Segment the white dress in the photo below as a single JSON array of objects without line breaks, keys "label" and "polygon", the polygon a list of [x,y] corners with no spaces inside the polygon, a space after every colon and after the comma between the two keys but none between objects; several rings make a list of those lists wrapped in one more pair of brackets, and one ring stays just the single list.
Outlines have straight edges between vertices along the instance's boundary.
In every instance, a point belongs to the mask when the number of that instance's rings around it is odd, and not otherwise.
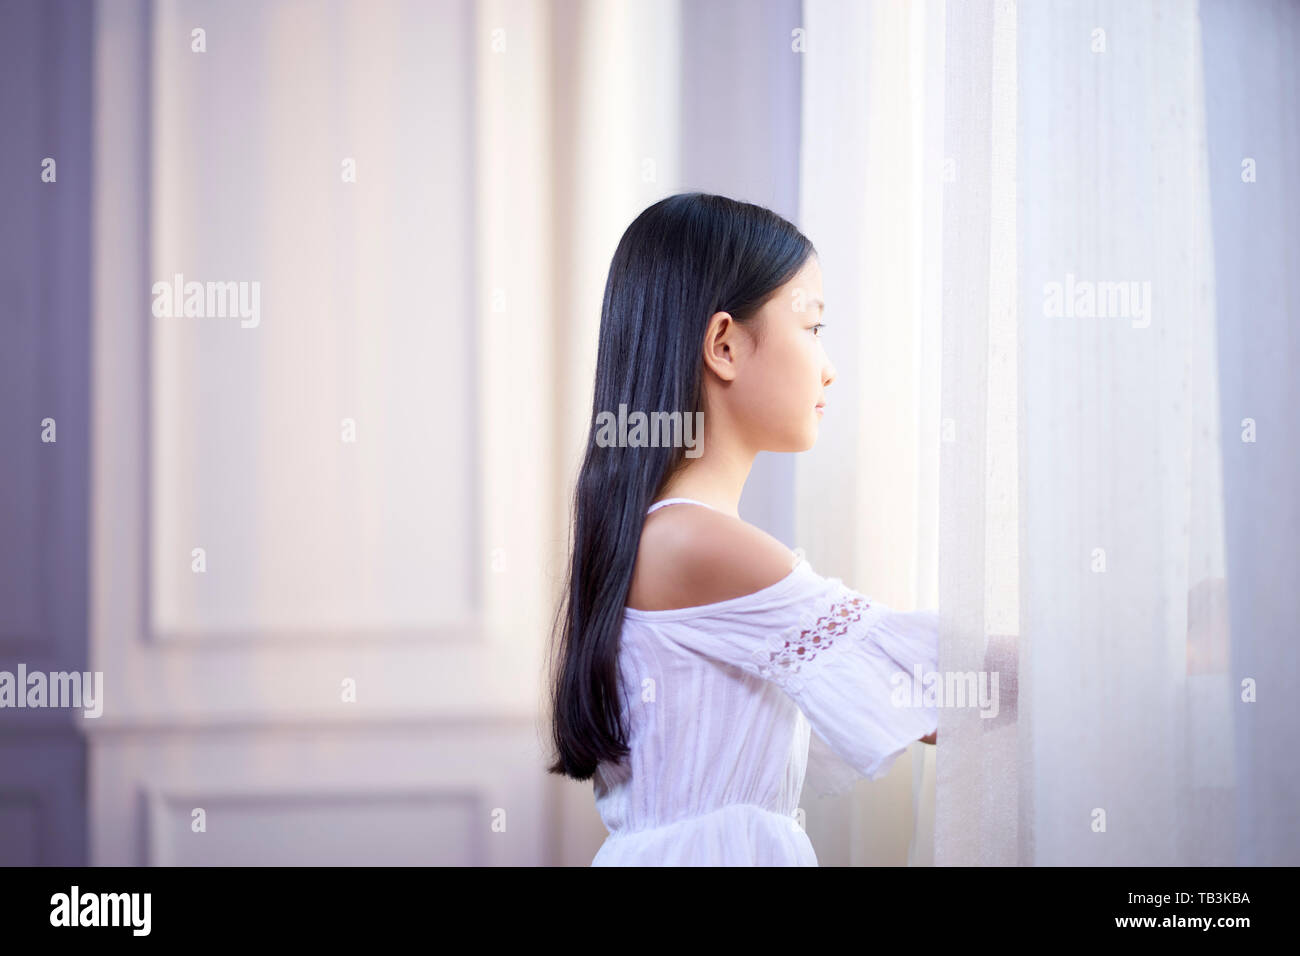
[{"label": "white dress", "polygon": [[[910,743],[937,730],[937,706],[924,698],[922,679],[938,669],[938,616],[932,611],[898,612],[817,573],[801,558],[787,577],[752,594],[705,605],[660,611],[625,609],[620,658],[622,713],[631,753],[619,764],[601,763],[592,778],[597,808],[609,834],[591,863],[595,866],[726,866],[819,865],[799,818],[798,802],[806,778],[816,794],[840,793],[858,779],[882,777]],[[678,502],[704,505],[691,499],[673,498],[657,502],[650,510]]]}]

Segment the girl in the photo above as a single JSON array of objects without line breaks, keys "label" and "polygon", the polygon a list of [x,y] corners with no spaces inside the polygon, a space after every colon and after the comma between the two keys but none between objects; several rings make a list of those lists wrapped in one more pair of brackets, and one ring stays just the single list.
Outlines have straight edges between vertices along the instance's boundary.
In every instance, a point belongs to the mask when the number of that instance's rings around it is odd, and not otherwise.
[{"label": "girl", "polygon": [[[598,810],[609,832],[592,865],[817,865],[816,853],[794,814],[806,774],[819,792],[839,792],[860,777],[879,778],[913,740],[936,741],[937,707],[921,704],[919,677],[937,670],[937,617],[929,612],[897,612],[814,571],[809,562],[737,516],[742,489],[758,451],[804,451],[814,444],[834,371],[821,342],[822,282],[815,248],[791,223],[767,209],[715,195],[689,192],[655,202],[628,227],[613,256],[604,292],[591,432],[575,490],[572,554],[556,629],[552,702],[557,759],[548,770],[593,783]],[[686,427],[702,411],[703,434],[688,445]]]}]

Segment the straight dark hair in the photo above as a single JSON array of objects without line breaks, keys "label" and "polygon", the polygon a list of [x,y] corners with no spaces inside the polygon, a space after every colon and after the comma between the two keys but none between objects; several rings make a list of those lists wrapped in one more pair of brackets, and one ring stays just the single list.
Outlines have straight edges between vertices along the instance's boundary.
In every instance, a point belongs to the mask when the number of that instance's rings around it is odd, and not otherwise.
[{"label": "straight dark hair", "polygon": [[591,426],[573,497],[571,556],[551,641],[550,669],[553,740],[558,756],[547,771],[586,781],[602,762],[617,763],[629,753],[621,713],[618,664],[623,617],[646,511],[685,459],[685,447],[604,447],[596,441],[600,412],[618,413],[620,402],[631,412],[680,412],[684,417],[703,410],[703,342],[710,317],[723,310],[742,325],[817,252],[810,241],[790,222],[767,208],[717,195],[694,192],[669,196],[644,209],[625,231],[612,258],[603,297]]}]

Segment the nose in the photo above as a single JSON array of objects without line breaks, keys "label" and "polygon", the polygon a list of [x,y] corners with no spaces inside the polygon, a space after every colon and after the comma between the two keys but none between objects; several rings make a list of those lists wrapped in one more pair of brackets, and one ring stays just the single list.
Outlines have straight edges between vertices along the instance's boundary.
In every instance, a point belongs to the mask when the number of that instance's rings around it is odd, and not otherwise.
[{"label": "nose", "polygon": [[836,376],[836,371],[833,365],[828,361],[823,370],[823,387],[829,386],[834,380]]}]

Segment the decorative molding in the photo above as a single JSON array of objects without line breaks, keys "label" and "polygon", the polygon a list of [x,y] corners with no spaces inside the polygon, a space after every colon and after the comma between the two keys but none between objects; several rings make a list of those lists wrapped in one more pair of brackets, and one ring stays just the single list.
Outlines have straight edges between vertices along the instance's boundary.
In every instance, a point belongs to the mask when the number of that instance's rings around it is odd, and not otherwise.
[{"label": "decorative molding", "polygon": [[[424,798],[435,804],[460,805],[471,818],[476,812],[486,818],[485,807],[487,803],[483,789],[458,786],[399,785],[362,788],[353,786],[338,788],[325,786],[281,788],[275,787],[223,788],[173,788],[148,784],[140,786],[139,795],[144,817],[144,866],[176,866],[166,825],[168,808],[201,806],[288,807],[308,805],[364,805]],[[481,858],[483,854],[476,847],[475,858]]]}]

